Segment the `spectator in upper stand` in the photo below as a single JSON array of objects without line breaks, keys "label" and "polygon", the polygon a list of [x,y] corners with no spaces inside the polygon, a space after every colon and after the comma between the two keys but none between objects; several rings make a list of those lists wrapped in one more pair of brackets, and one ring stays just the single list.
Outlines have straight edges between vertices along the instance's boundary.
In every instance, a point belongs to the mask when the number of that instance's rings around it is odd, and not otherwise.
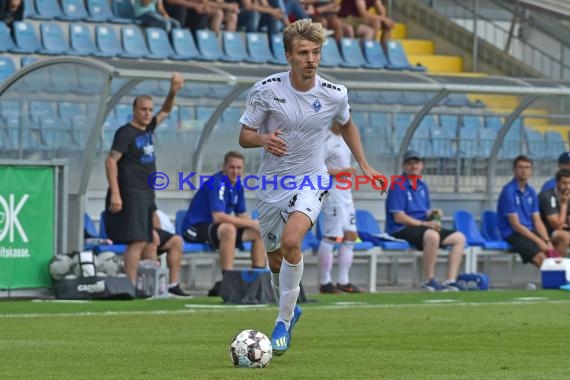
[{"label": "spectator in upper stand", "polygon": [[166,11],[161,0],[134,0],[134,9],[136,18],[143,25],[152,27],[156,27],[164,29],[168,32],[173,28],[180,28],[180,23],[175,19],[170,17]]},{"label": "spectator in upper stand", "polygon": [[289,21],[285,10],[284,3],[279,0],[252,0],[257,2],[259,8],[258,10],[261,15],[258,26],[259,29],[266,27],[269,34],[275,34],[280,32],[282,28],[282,25],[289,26]]},{"label": "spectator in upper stand", "polygon": [[23,0],[0,0],[0,20],[7,24],[10,28],[14,21],[22,21],[24,14],[24,9],[25,5]]},{"label": "spectator in upper stand", "polygon": [[527,183],[532,173],[532,160],[521,154],[513,161],[514,178],[504,186],[499,197],[497,210],[498,216],[498,227],[502,238],[511,244],[521,257],[524,264],[531,262],[539,268],[547,256],[547,252],[553,250],[550,238],[540,216],[538,198],[534,189]]},{"label": "spectator in upper stand", "polygon": [[310,17],[315,21],[320,23],[327,29],[333,31],[333,36],[337,43],[344,37],[348,37],[352,38],[355,36],[351,25],[345,22],[338,17],[338,13],[340,10],[340,5],[341,1],[337,0],[305,0],[304,4],[311,4],[314,10]]},{"label": "spectator in upper stand", "polygon": [[224,15],[224,11],[216,4],[216,1],[202,0],[165,0],[164,5],[166,12],[180,23],[181,27],[186,27],[193,31],[208,28],[218,35]]},{"label": "spectator in upper stand", "polygon": [[[565,169],[570,170],[570,152],[564,152],[559,156],[558,161],[558,169],[560,170]],[[545,182],[541,188],[541,192],[544,192],[545,190],[554,189],[556,186],[557,180],[556,182],[556,177],[552,177],[552,178]]]},{"label": "spectator in upper stand", "polygon": [[541,217],[551,239],[558,256],[564,257],[570,244],[570,210],[568,206],[570,195],[570,169],[561,169],[556,174],[556,184],[555,188],[544,190],[538,195]]},{"label": "spectator in upper stand", "polygon": [[[339,17],[344,18],[346,22],[353,27],[354,36],[358,37],[363,40],[369,40],[376,39],[379,31],[383,31],[380,41],[385,52],[387,55],[387,43],[391,38],[391,31],[394,27],[395,23],[391,19],[387,17],[386,9],[383,5],[381,0],[343,0],[339,12]],[[369,8],[374,8],[376,13],[371,12]]]}]

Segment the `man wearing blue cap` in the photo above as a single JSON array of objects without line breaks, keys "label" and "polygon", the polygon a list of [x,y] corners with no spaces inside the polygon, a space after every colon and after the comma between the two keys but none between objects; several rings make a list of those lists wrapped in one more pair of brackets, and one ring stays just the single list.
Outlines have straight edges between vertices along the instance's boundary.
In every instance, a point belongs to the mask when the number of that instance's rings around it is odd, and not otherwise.
[{"label": "man wearing blue cap", "polygon": [[[423,160],[418,152],[410,150],[405,153],[403,161],[403,174],[406,178],[403,188],[396,186],[388,192],[386,203],[386,232],[397,238],[405,240],[412,246],[423,252],[423,269],[425,281],[421,288],[431,291],[440,291],[449,290],[456,291],[465,289],[456,280],[464,252],[465,236],[460,232],[454,230],[442,228],[441,224],[442,210],[431,208],[428,185],[420,179],[424,167]],[[451,250],[449,254],[447,280],[441,284],[435,277],[435,268],[438,251],[441,246],[450,246]]]},{"label": "man wearing blue cap", "polygon": [[[559,156],[558,161],[558,170],[570,170],[570,152],[564,152]],[[555,188],[557,183],[556,178],[557,177],[552,177],[552,178],[545,182],[541,188],[541,192],[545,192],[543,191],[553,189]]]}]

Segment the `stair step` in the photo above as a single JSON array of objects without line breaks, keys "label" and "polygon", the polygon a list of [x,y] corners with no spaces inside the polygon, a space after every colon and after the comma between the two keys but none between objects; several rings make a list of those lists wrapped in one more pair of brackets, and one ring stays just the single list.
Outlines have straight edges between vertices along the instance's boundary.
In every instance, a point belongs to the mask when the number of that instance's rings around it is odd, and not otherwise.
[{"label": "stair step", "polygon": [[410,64],[414,65],[420,63],[427,68],[429,72],[450,73],[459,73],[463,71],[463,59],[459,56],[433,55],[415,54],[411,54],[407,56]]},{"label": "stair step", "polygon": [[391,38],[394,39],[405,39],[407,36],[407,28],[405,24],[401,23],[397,23],[392,31]]},{"label": "stair step", "polygon": [[433,55],[435,52],[435,48],[433,40],[411,39],[403,39],[399,40],[405,51],[408,56],[413,54],[428,55]]}]

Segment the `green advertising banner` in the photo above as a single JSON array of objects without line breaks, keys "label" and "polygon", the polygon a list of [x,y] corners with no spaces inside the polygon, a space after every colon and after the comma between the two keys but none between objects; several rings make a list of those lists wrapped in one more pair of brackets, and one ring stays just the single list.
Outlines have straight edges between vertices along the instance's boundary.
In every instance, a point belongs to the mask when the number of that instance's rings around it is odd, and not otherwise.
[{"label": "green advertising banner", "polygon": [[54,185],[54,168],[37,166],[0,166],[0,289],[15,289],[45,287],[50,287],[51,283],[48,268],[49,260],[54,254],[54,228],[55,224]]}]

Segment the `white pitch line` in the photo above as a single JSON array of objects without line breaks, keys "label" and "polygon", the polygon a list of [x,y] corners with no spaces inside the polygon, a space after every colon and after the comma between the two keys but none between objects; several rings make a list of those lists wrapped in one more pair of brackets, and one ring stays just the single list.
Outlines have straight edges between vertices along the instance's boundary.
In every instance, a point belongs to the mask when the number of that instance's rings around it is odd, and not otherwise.
[{"label": "white pitch line", "polygon": [[[155,315],[165,315],[186,314],[202,312],[224,312],[228,310],[237,311],[249,311],[253,308],[248,305],[224,305],[186,304],[185,309],[177,310],[115,311],[96,312],[58,313],[24,313],[0,314],[0,319],[21,318],[39,318],[62,317],[80,317],[103,316]],[[510,306],[519,305],[527,305],[540,303],[561,304],[570,304],[570,300],[532,300],[518,301],[515,299],[512,301],[490,302],[468,302],[446,303],[425,303],[403,304],[366,304],[364,303],[356,305],[352,303],[343,303],[327,305],[322,306],[318,305],[311,306],[309,310],[315,309],[319,310],[337,310],[351,308],[392,308],[435,307],[464,306],[462,307],[504,305]],[[268,308],[276,308],[276,305],[259,305]],[[253,305],[255,309],[259,309],[258,305]]]}]

